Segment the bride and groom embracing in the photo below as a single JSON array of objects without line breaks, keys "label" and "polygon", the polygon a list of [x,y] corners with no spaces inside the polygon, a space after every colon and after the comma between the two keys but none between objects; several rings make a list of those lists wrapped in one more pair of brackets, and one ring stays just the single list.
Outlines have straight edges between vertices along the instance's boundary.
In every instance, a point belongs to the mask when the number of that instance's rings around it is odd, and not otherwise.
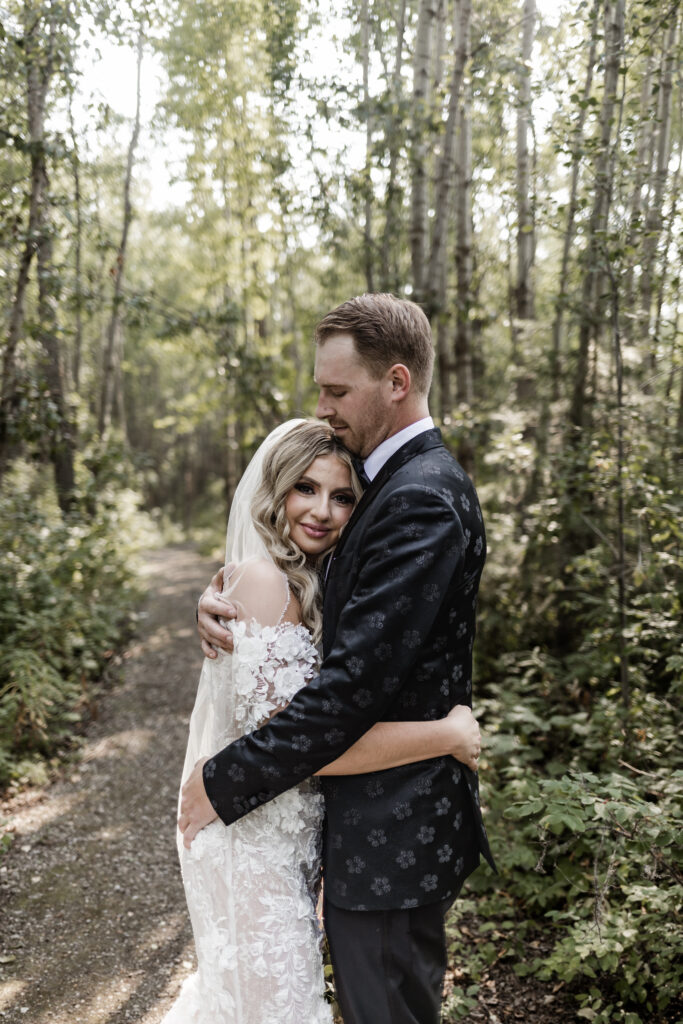
[{"label": "bride and groom embracing", "polygon": [[485,557],[485,532],[474,486],[445,447],[427,412],[434,351],[429,323],[417,305],[388,295],[368,294],[349,300],[323,318],[316,330],[315,377],[320,393],[316,421],[291,421],[276,429],[260,447],[238,486],[230,512],[227,547],[228,572],[218,574],[199,600],[198,623],[205,659],[191,722],[178,821],[181,865],[197,950],[198,972],[186,981],[164,1024],[329,1024],[315,905],[322,863],[325,925],[344,1024],[437,1024],[445,963],[444,916],[482,854],[493,866],[480,811],[476,770],[480,747],[479,729],[469,710],[476,597]]}]

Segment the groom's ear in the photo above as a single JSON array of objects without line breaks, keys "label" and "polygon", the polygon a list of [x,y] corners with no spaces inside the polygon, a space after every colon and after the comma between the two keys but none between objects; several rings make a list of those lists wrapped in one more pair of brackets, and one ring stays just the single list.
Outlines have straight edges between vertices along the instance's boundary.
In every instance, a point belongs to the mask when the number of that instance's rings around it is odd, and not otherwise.
[{"label": "groom's ear", "polygon": [[409,369],[403,364],[397,363],[390,367],[387,373],[387,378],[389,382],[391,390],[390,401],[401,401],[407,397],[411,388],[411,375]]}]

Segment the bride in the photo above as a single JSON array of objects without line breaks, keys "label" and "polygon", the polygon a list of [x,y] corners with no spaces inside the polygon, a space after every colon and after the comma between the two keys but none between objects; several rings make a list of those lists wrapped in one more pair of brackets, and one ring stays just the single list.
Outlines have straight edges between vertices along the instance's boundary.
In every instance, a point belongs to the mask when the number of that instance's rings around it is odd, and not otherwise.
[{"label": "bride", "polygon": [[[234,650],[204,661],[190,727],[183,783],[197,763],[243,734],[259,727],[316,675],[322,616],[318,572],[321,557],[335,544],[361,492],[349,455],[326,423],[293,419],[274,430],[256,452],[236,491],[229,516],[226,562],[234,565],[222,593],[237,612],[237,619],[225,623],[233,632]],[[188,850],[178,832],[178,848],[198,960],[198,971],[185,981],[178,998],[161,1024],[332,1024],[332,1013],[325,1000],[320,931],[315,911],[319,883],[323,801],[313,778],[286,792],[227,827],[218,818],[199,832]],[[318,774],[359,774],[451,753],[472,767],[480,744],[478,727],[468,708],[457,707],[441,721],[378,723],[343,755]]]}]

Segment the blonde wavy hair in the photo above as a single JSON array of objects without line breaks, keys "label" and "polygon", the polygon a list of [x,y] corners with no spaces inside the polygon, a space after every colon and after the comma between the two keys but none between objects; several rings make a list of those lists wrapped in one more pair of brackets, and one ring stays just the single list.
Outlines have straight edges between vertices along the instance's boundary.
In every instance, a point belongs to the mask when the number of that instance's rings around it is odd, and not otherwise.
[{"label": "blonde wavy hair", "polygon": [[291,589],[300,604],[302,622],[311,632],[316,643],[320,639],[322,628],[322,598],[318,574],[318,565],[322,556],[313,563],[292,539],[285,509],[287,496],[314,460],[319,457],[333,455],[350,468],[352,488],[357,501],[363,492],[354,469],[351,456],[328,425],[316,420],[309,420],[295,426],[267,456],[264,462],[261,482],[255,493],[251,509],[254,524],[275,564],[287,577]]}]

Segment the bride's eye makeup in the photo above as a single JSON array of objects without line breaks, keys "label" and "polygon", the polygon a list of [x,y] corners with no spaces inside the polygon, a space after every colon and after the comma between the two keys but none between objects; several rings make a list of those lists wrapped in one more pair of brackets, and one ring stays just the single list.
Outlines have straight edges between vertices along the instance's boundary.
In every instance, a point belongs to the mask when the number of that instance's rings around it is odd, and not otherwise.
[{"label": "bride's eye makeup", "polygon": [[[332,500],[344,506],[354,506],[356,501],[353,491],[344,491],[335,492],[331,496]],[[294,484],[293,489],[299,493],[307,496],[315,494],[315,486],[303,480]]]},{"label": "bride's eye makeup", "polygon": [[333,495],[333,499],[341,504],[346,506],[350,505],[352,506],[356,504],[356,499],[353,492],[339,492]]}]

